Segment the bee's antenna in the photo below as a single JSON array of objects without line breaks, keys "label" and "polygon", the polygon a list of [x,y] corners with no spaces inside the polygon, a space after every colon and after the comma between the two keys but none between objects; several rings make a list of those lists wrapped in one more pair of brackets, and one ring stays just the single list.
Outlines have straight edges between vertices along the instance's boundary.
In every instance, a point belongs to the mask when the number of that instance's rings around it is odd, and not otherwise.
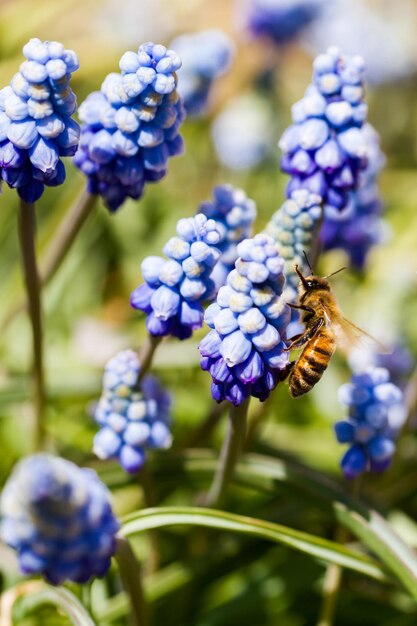
[{"label": "bee's antenna", "polygon": [[344,270],[348,269],[347,266],[344,266],[336,271],[324,277],[326,279],[327,279],[335,275]]},{"label": "bee's antenna", "polygon": [[307,282],[305,278],[301,272],[298,265],[296,263],[295,268],[296,272],[298,275],[303,285],[306,290],[310,290],[309,289]]},{"label": "bee's antenna", "polygon": [[303,249],[303,254],[307,263],[307,264],[311,271],[311,274],[314,275],[314,271],[311,265],[306,252]]}]

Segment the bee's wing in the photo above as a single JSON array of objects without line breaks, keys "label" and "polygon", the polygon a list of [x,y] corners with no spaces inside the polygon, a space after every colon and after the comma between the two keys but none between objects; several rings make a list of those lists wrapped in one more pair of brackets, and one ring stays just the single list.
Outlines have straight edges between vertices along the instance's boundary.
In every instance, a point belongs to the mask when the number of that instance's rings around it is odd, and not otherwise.
[{"label": "bee's wing", "polygon": [[332,326],[335,334],[338,345],[347,352],[351,351],[355,348],[360,348],[370,350],[374,352],[382,353],[386,354],[392,352],[386,347],[380,341],[342,316],[338,316],[337,320],[333,320]]}]

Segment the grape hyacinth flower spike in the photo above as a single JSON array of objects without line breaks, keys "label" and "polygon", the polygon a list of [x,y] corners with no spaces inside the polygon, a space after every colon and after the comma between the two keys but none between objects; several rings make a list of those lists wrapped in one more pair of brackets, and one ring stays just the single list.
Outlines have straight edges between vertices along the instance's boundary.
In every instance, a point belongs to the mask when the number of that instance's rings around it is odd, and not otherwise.
[{"label": "grape hyacinth flower spike", "polygon": [[20,197],[27,203],[34,203],[41,197],[45,186],[57,186],[65,181],[65,170],[61,157],[74,155],[78,146],[80,131],[78,124],[71,118],[76,109],[76,98],[69,85],[72,73],[80,67],[75,51],[65,49],[62,43],[53,41],[49,42],[34,38],[24,46],[23,53],[26,58],[8,86],[0,90],[0,166],[1,178],[11,187],[16,189]]},{"label": "grape hyacinth flower spike", "polygon": [[172,438],[169,427],[171,419],[170,414],[171,401],[170,396],[153,376],[144,376],[139,387],[137,383],[140,370],[140,363],[137,354],[130,349],[116,355],[107,363],[103,380],[103,392],[95,412],[95,419],[101,427],[94,440],[94,451],[98,457],[104,459],[117,458],[125,472],[136,473],[145,463],[145,449],[165,449],[170,447]]},{"label": "grape hyacinth flower spike", "polygon": [[220,251],[221,255],[210,276],[215,283],[216,293],[221,286],[225,284],[227,276],[233,268],[238,256],[237,251],[237,245],[243,240],[252,235],[253,224],[257,214],[255,202],[247,196],[243,190],[234,188],[232,185],[226,184],[215,187],[213,191],[213,201],[205,201],[200,204],[198,211],[216,222],[220,235],[220,241],[217,246]]},{"label": "grape hyacinth flower spike", "polygon": [[101,195],[105,203],[111,211],[117,210],[127,197],[138,199],[142,196],[146,183],[158,181],[166,175],[168,158],[183,153],[183,144],[179,129],[185,115],[182,100],[177,91],[177,71],[181,66],[181,60],[177,54],[161,45],[149,42],[140,46],[137,53],[130,50],[122,56],[119,63],[121,73],[110,73],[105,79],[99,92],[92,92],[80,106],[79,113],[82,123],[80,148],[74,159],[75,164],[87,176],[89,193]]},{"label": "grape hyacinth flower spike", "polygon": [[325,4],[326,0],[246,0],[245,13],[246,26],[253,37],[266,38],[273,42],[277,46],[282,46],[290,43],[300,35],[306,27],[319,17],[322,10]]},{"label": "grape hyacinth flower spike", "polygon": [[218,160],[226,167],[233,170],[246,170],[256,167],[275,151],[273,135],[274,135],[275,117],[270,101],[263,98],[258,94],[250,93],[235,98],[228,102],[226,107],[221,110],[212,123],[211,136]]},{"label": "grape hyacinth flower spike", "polygon": [[[318,228],[322,216],[321,197],[304,189],[292,191],[292,193],[279,210],[275,212],[264,231],[277,242],[279,252],[285,261],[284,273],[286,278],[285,295],[288,302],[296,302],[299,279],[294,266],[298,265],[303,275],[307,275],[312,272],[308,268],[306,257],[310,258],[315,237],[318,236]],[[298,313],[292,309],[292,314],[298,317]]]},{"label": "grape hyacinth flower spike", "polygon": [[348,208],[340,213],[333,212],[327,216],[321,229],[320,236],[324,250],[341,249],[345,251],[349,258],[350,266],[358,270],[363,270],[369,252],[372,247],[382,242],[387,231],[387,226],[381,216],[383,207],[378,184],[378,177],[385,163],[385,157],[380,147],[379,134],[369,123],[363,127],[362,131],[367,145],[368,161],[365,169],[359,173],[358,188],[352,194],[351,202]]},{"label": "grape hyacinth flower spike", "polygon": [[265,401],[280,380],[284,379],[288,373],[289,353],[285,351],[286,330],[291,314],[282,293],[285,280],[284,273],[284,259],[280,256],[276,242],[266,234],[258,234],[252,239],[246,239],[237,246],[238,257],[234,269],[229,273],[226,285],[220,288],[216,302],[209,306],[205,315],[206,324],[212,329],[199,345],[202,369],[210,372],[213,380],[211,390],[214,399],[219,402],[225,399],[237,407],[251,395]]},{"label": "grape hyacinth flower spike", "polygon": [[187,114],[196,117],[203,115],[207,109],[211,90],[214,81],[229,69],[234,53],[234,44],[225,33],[218,29],[211,29],[195,33],[179,35],[170,45],[180,56],[182,60],[182,66],[179,72],[179,85],[178,90],[183,99]]},{"label": "grape hyacinth flower spike", "polygon": [[221,254],[217,247],[222,239],[216,221],[198,213],[195,217],[180,219],[177,224],[177,236],[170,239],[162,249],[167,258],[151,256],[144,259],[141,266],[144,283],[134,290],[131,296],[131,306],[147,314],[146,324],[148,332],[155,337],[171,335],[183,340],[191,336],[193,331],[202,326],[204,314],[203,304],[214,296],[214,283],[210,275]]},{"label": "grape hyacinth flower spike", "polygon": [[288,197],[295,189],[303,188],[322,196],[324,203],[325,217],[331,216],[348,208],[352,200],[352,192],[358,188],[360,172],[366,168],[368,155],[367,140],[363,129],[367,113],[367,106],[364,102],[364,88],[363,84],[364,62],[360,56],[351,57],[343,56],[337,48],[329,48],[326,53],[318,56],[314,61],[313,84],[309,86],[303,99],[294,105],[292,111],[293,124],[282,135],[279,145],[283,153],[281,169],[292,177],[286,189]]},{"label": "grape hyacinth flower spike", "polygon": [[17,551],[20,568],[24,574],[41,574],[51,584],[61,584],[68,581],[83,583],[93,577],[104,577],[110,566],[110,560],[116,549],[116,534],[120,526],[111,509],[109,492],[93,470],[81,468],[66,460],[48,455],[40,454],[25,459],[18,464],[4,487],[0,504],[2,518],[1,533],[2,540]]},{"label": "grape hyacinth flower spike", "polygon": [[385,368],[371,367],[366,372],[353,375],[350,383],[343,385],[339,391],[339,398],[341,402],[349,407],[349,418],[335,423],[335,434],[339,443],[348,444],[349,448],[342,459],[341,466],[346,478],[352,479],[366,471],[379,472],[385,471],[391,463],[396,447],[396,439],[406,419],[406,410],[402,392],[397,386],[390,382],[389,372]]}]

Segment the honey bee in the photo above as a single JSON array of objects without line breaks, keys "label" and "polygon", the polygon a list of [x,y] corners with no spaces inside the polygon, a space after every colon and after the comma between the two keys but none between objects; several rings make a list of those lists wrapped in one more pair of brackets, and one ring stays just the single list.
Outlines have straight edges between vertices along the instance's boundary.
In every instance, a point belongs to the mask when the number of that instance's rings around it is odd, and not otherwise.
[{"label": "honey bee", "polygon": [[341,344],[345,347],[356,345],[362,336],[380,346],[378,341],[343,317],[331,289],[331,286],[327,278],[347,268],[342,268],[326,277],[320,277],[313,274],[305,277],[296,264],[295,269],[300,279],[298,304],[288,304],[293,308],[300,309],[305,329],[303,333],[292,338],[292,343],[288,346],[287,351],[304,347],[302,352],[293,363],[289,377],[289,390],[292,397],[298,397],[308,392],[321,378],[328,365],[337,345]]}]

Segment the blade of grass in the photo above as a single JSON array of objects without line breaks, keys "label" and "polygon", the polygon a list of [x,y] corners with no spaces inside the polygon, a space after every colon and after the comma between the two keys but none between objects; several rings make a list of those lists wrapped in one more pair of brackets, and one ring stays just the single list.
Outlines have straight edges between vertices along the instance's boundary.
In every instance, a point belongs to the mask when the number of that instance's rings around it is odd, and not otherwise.
[{"label": "blade of grass", "polygon": [[387,581],[386,575],[375,561],[369,557],[337,543],[281,525],[258,519],[239,515],[223,511],[196,507],[161,507],[153,509],[146,509],[132,514],[124,519],[121,533],[126,537],[148,530],[177,525],[192,525],[228,531],[258,537],[262,539],[282,544],[324,561],[337,564],[368,576],[380,581]]}]

